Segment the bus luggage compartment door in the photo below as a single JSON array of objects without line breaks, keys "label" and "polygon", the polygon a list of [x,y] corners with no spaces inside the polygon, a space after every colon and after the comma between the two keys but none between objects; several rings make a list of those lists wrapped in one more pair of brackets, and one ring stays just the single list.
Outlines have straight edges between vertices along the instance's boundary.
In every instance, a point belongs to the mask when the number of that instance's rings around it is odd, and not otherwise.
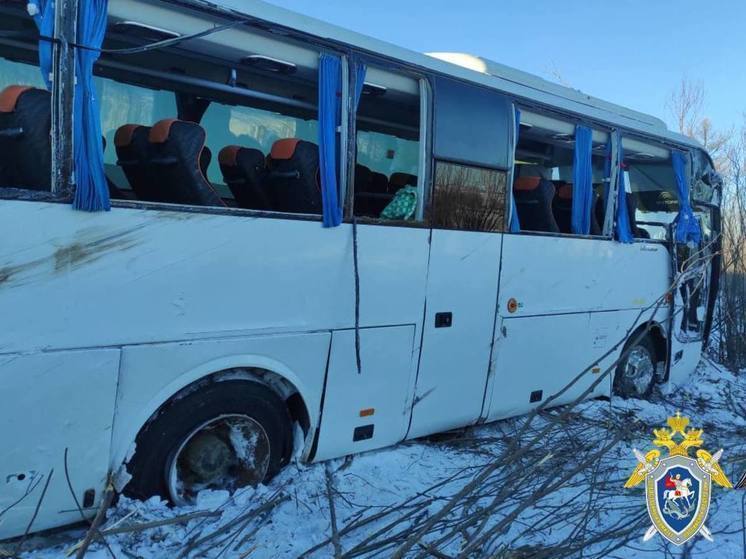
[{"label": "bus luggage compartment door", "polygon": [[409,417],[416,361],[413,356],[415,325],[360,329],[361,369],[359,374],[356,366],[355,330],[341,330],[333,332],[319,436],[315,460],[322,460],[383,447],[397,443],[404,438]]},{"label": "bus luggage compartment door", "polygon": [[[3,404],[0,408],[0,431],[2,435],[0,453],[0,512],[0,540],[23,534],[32,519],[37,503],[41,502],[38,515],[31,526],[31,532],[51,528],[80,520],[80,513],[66,481],[65,451],[70,480],[79,503],[93,514],[101,498],[106,483],[115,403],[120,350],[116,349],[101,349],[0,356],[0,393],[3,397]],[[49,479],[49,484],[42,500],[42,494]]]}]

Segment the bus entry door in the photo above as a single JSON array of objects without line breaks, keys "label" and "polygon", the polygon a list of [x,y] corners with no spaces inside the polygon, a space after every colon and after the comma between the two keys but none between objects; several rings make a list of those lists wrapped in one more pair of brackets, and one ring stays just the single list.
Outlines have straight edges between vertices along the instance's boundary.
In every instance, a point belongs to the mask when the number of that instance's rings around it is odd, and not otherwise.
[{"label": "bus entry door", "polygon": [[[683,381],[688,373],[694,370],[701,357],[702,347],[704,338],[713,258],[710,239],[706,238],[696,247],[674,243],[672,258],[672,274],[676,281],[673,297],[669,330],[670,334],[669,379],[675,383]],[[672,226],[671,239],[674,234]]]},{"label": "bus entry door", "polygon": [[408,438],[414,438],[463,426],[477,421],[481,414],[490,364],[497,298],[502,234],[440,230],[435,229],[432,234],[422,346],[411,422]]}]

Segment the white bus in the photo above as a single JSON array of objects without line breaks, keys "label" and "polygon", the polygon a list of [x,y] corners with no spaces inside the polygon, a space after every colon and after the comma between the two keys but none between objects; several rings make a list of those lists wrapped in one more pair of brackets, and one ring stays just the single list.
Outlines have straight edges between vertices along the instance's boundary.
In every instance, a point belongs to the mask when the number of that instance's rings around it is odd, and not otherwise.
[{"label": "white bus", "polygon": [[[646,397],[656,383],[681,381],[695,368],[708,334],[719,265],[716,258],[692,290],[683,285],[666,298],[684,252],[697,246],[717,255],[719,184],[708,155],[692,140],[667,130],[662,121],[472,55],[419,54],[254,0],[109,0],[103,52],[82,36],[87,23],[59,13],[38,33],[24,0],[0,1],[0,509],[0,539],[78,521],[99,507],[110,475],[117,490],[140,499],[158,494],[176,504],[190,503],[201,488],[232,488],[268,480],[293,458],[312,462],[375,449],[434,433],[528,413],[562,390],[584,369],[589,373],[548,403],[562,405],[582,396]],[[93,69],[103,141],[77,127],[84,70],[74,81],[64,40],[74,53],[101,54]],[[108,192],[97,192],[104,211],[79,211],[82,176],[100,161],[100,144]],[[31,0],[31,13],[43,18],[49,2]],[[596,381],[626,351],[607,381]],[[92,159],[76,159],[84,142]]]}]

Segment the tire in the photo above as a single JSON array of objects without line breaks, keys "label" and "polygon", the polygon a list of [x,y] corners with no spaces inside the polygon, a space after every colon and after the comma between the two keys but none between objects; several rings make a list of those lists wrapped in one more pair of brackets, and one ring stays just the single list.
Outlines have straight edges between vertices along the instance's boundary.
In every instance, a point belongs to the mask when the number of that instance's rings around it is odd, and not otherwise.
[{"label": "tire", "polygon": [[619,363],[615,372],[613,386],[613,393],[626,399],[630,398],[645,399],[650,395],[656,378],[657,368],[656,352],[652,341],[649,336],[645,336],[634,345],[625,347],[626,356]]},{"label": "tire", "polygon": [[[268,444],[263,447],[267,452],[262,453],[262,469],[257,471],[260,477],[259,482],[266,482],[276,475],[289,460],[293,446],[292,423],[287,407],[281,398],[269,388],[256,382],[237,380],[210,383],[195,390],[182,398],[172,400],[145,426],[136,439],[136,452],[127,465],[127,469],[132,478],[123,491],[126,496],[143,500],[156,495],[175,504],[186,504],[190,502],[175,496],[175,485],[171,476],[184,453],[208,424],[214,433],[220,422],[239,420],[255,426],[266,437]],[[218,443],[230,449],[233,439],[222,438]],[[209,487],[213,489],[234,489],[249,483],[244,483],[231,487]],[[232,449],[237,456],[241,454],[233,444]],[[214,440],[218,440],[217,436],[208,435]]]}]

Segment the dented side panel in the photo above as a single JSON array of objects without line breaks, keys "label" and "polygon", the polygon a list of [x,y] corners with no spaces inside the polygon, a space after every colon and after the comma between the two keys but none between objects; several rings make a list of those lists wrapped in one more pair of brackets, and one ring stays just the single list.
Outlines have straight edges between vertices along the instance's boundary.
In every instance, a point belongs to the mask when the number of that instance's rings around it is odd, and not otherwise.
[{"label": "dented side panel", "polygon": [[189,385],[217,371],[252,369],[271,371],[285,379],[300,392],[308,409],[311,423],[306,451],[310,450],[310,443],[318,423],[324,379],[331,335],[328,331],[308,334],[256,336],[161,344],[149,344],[123,348],[114,428],[111,466],[114,471],[127,459],[139,430],[163,403]]},{"label": "dented side panel", "polygon": [[[6,511],[0,518],[0,539],[23,534],[31,521],[37,504],[41,503],[39,513],[31,527],[31,532],[81,520],[75,500],[87,508],[87,514],[94,514],[106,483],[120,352],[115,349],[101,349],[0,356],[0,393],[4,402],[0,407],[0,511]],[[71,492],[66,478],[65,451],[69,476],[75,496]],[[92,502],[86,503],[85,492],[94,490]]]},{"label": "dented side panel", "polygon": [[[317,428],[332,330],[349,330],[355,326],[355,274],[352,227],[347,224],[329,230],[314,221],[137,208],[115,208],[109,213],[79,213],[64,203],[5,200],[0,201],[0,388],[5,404],[0,414],[3,449],[0,472],[3,476],[20,474],[24,477],[10,490],[0,492],[0,511],[28,487],[20,482],[54,468],[54,480],[32,530],[39,530],[79,520],[79,514],[67,499],[61,462],[65,447],[69,448],[74,487],[102,492],[108,469],[116,471],[131,451],[137,433],[158,408],[189,384],[221,371],[249,368],[268,370],[284,379],[302,396],[310,416],[312,436]],[[358,229],[361,328],[408,324],[415,330],[408,340],[419,339],[423,316],[429,247],[427,229],[360,225]],[[29,503],[35,504],[43,483],[9,514],[0,519],[0,538],[22,534]],[[402,424],[407,418],[414,384],[409,378],[406,395],[383,421]],[[6,438],[4,433],[17,428],[19,437]]]},{"label": "dented side panel", "polygon": [[[319,222],[119,208],[107,213],[88,214],[60,204],[0,200],[0,353],[86,347],[117,346],[239,335],[342,329],[354,326],[355,288],[351,225],[326,230]],[[360,226],[361,326],[421,323],[428,250],[428,231],[423,229]]]}]

